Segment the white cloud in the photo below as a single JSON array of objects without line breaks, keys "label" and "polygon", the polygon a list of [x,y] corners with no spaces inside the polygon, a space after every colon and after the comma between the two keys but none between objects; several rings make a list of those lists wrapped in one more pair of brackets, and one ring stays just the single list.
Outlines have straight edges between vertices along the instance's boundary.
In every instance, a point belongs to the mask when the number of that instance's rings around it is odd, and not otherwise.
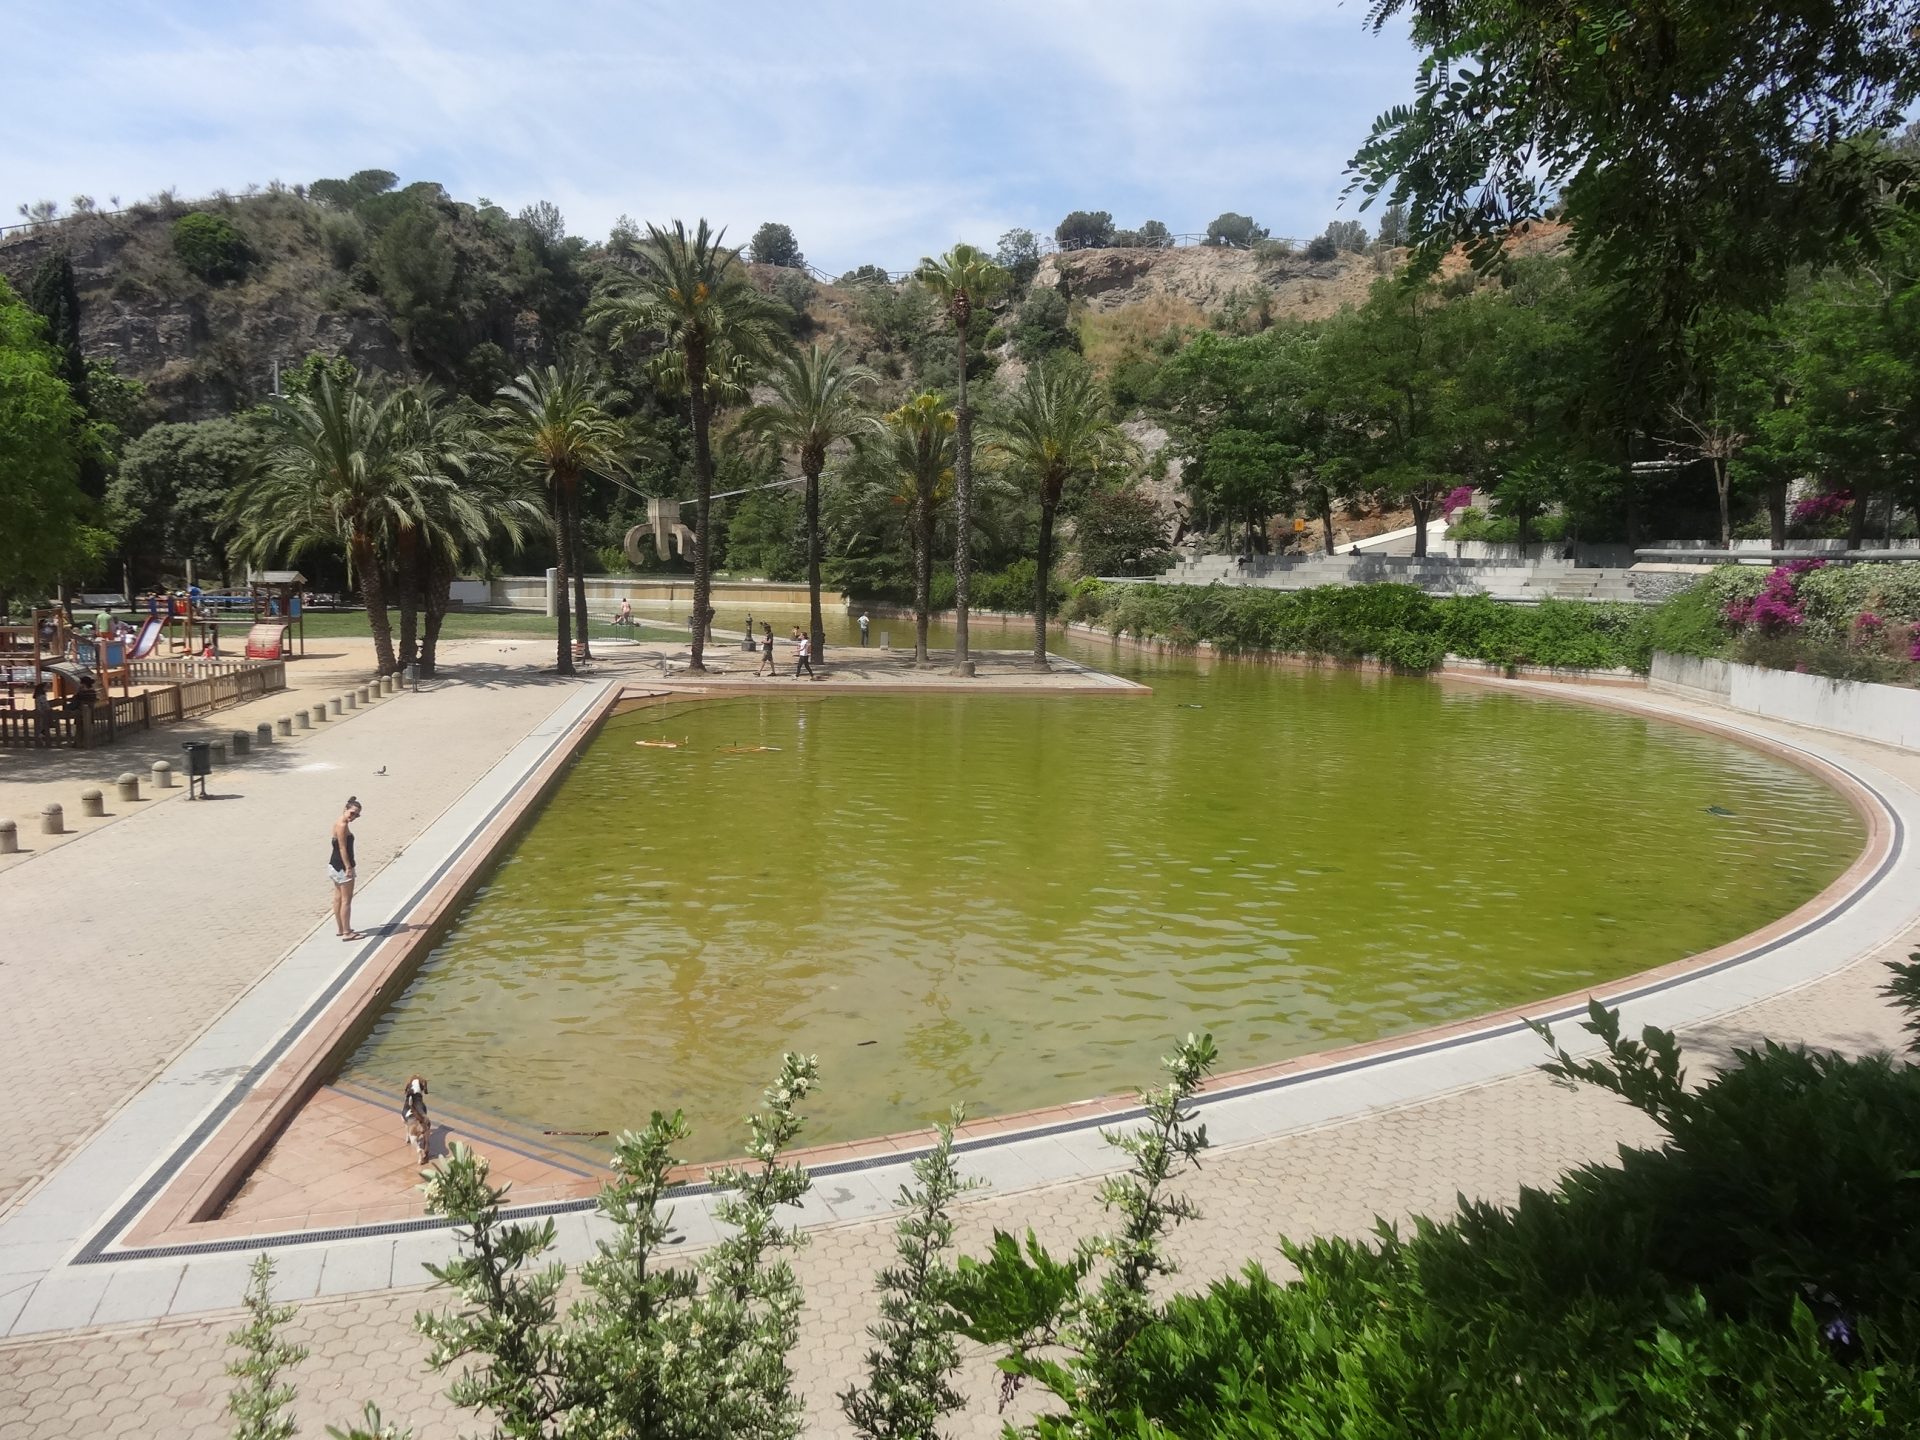
[{"label": "white cloud", "polygon": [[0,117],[0,214],[38,198],[141,196],[171,185],[187,194],[380,167],[512,206],[551,197],[578,233],[602,236],[616,215],[710,217],[743,236],[764,218],[792,224],[812,259],[831,270],[873,260],[899,269],[960,237],[988,243],[1013,223],[1046,230],[1070,208],[1109,208],[1123,225],[1159,217],[1177,230],[1197,230],[1223,208],[1249,211],[1281,233],[1311,233],[1333,212],[1343,165],[1376,112],[1407,94],[1413,62],[1403,39],[1364,34],[1358,11],[1327,0],[1198,0],[1176,9],[1139,0],[987,0],[967,10],[829,0],[812,6],[746,2],[695,11],[653,3],[343,0],[298,8],[212,0],[116,7],[30,2],[14,27],[16,89]]}]

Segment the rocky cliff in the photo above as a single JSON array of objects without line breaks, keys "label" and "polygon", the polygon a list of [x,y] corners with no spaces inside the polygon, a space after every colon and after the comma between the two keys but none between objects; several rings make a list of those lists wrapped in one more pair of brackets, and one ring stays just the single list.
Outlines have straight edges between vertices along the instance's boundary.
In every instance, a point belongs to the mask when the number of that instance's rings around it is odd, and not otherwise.
[{"label": "rocky cliff", "polygon": [[409,362],[379,299],[356,290],[318,244],[284,243],[266,252],[245,280],[229,285],[207,285],[190,276],[170,251],[168,217],[157,209],[118,216],[82,216],[0,240],[0,274],[22,293],[45,258],[64,247],[73,263],[79,296],[82,349],[89,360],[113,362],[123,374],[145,382],[158,415],[176,421],[222,416],[271,392],[273,362],[289,365],[314,352],[345,355],[363,366],[409,374]]}]

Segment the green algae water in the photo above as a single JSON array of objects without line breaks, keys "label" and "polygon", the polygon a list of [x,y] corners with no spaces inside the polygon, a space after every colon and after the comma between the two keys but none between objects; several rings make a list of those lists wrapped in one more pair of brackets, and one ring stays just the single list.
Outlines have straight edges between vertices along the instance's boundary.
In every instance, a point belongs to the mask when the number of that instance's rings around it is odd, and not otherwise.
[{"label": "green algae water", "polygon": [[1797,769],[1697,731],[1595,709],[1415,679],[1116,657],[1103,646],[1084,656],[1153,685],[1152,697],[795,697],[793,691],[641,712],[610,720],[347,1067],[351,1077],[390,1089],[418,1070],[452,1103],[539,1129],[618,1132],[658,1109],[684,1108],[695,1128],[694,1159],[738,1153],[742,1117],[788,1048],[819,1055],[823,1077],[806,1139],[818,1142],[907,1130],[964,1101],[980,1115],[1110,1093],[1152,1079],[1171,1036],[1207,1028],[1234,1069],[1518,1004],[1671,961],[1753,930],[1820,891],[1860,850],[1863,830],[1845,801]]}]

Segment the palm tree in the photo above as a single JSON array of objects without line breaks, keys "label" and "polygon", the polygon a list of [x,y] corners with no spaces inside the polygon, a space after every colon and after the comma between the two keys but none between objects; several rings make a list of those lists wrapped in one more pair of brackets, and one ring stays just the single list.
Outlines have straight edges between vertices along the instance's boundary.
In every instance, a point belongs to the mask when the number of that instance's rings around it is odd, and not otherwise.
[{"label": "palm tree", "polygon": [[907,498],[913,506],[913,531],[916,564],[915,583],[916,664],[929,663],[928,640],[935,505],[943,496],[953,477],[955,416],[938,394],[924,391],[887,415],[869,422],[882,431],[890,445],[892,466],[908,486]]},{"label": "palm tree", "polygon": [[756,364],[777,349],[784,334],[773,306],[752,285],[737,253],[720,244],[725,231],[713,232],[703,218],[691,234],[683,222],[674,221],[669,230],[649,224],[646,237],[632,248],[638,265],[626,291],[600,300],[588,316],[616,345],[655,335],[679,355],[679,371],[686,389],[693,432],[696,495],[693,641],[689,668],[704,671],[705,618],[711,594],[711,497],[712,475],[710,377],[716,369]]},{"label": "palm tree", "polygon": [[1100,385],[1083,363],[1057,355],[1032,366],[1005,411],[993,420],[991,448],[1006,458],[1008,470],[1034,494],[1040,505],[1035,604],[1034,667],[1048,669],[1046,643],[1053,532],[1058,509],[1067,485],[1092,480],[1130,451],[1131,445],[1114,420]]},{"label": "palm tree", "polygon": [[624,430],[604,409],[602,387],[578,359],[524,373],[499,391],[493,411],[496,439],[504,459],[523,473],[543,478],[556,539],[557,667],[560,674],[574,674],[567,577],[576,563],[577,492],[580,475],[588,471],[608,473],[623,469],[620,452],[626,441]]},{"label": "palm tree", "polygon": [[398,395],[397,419],[407,463],[423,473],[443,476],[450,482],[425,490],[426,507],[410,535],[411,568],[403,572],[411,587],[408,598],[417,597],[422,617],[417,664],[423,678],[437,673],[437,643],[449,605],[451,580],[464,568],[483,568],[495,539],[517,548],[545,519],[539,499],[531,493],[524,471],[502,460],[483,427],[483,414],[467,400],[451,400],[434,386],[410,386]]},{"label": "palm tree", "polygon": [[350,573],[366,607],[380,674],[392,673],[397,668],[389,609],[388,579],[395,537],[412,533],[442,487],[451,483],[445,474],[414,464],[404,442],[398,397],[380,395],[362,379],[342,384],[324,371],[308,393],[274,400],[266,446],[256,475],[235,489],[222,517],[235,536],[235,551],[252,562],[289,559],[334,543],[345,547]]},{"label": "palm tree", "polygon": [[1006,287],[1012,277],[977,248],[959,243],[938,260],[924,256],[915,276],[944,302],[956,331],[958,358],[955,471],[957,520],[955,546],[956,672],[972,674],[968,635],[972,477],[972,415],[967,396],[967,329],[974,304],[983,304]]},{"label": "palm tree", "polygon": [[742,428],[795,452],[804,478],[811,636],[814,656],[824,655],[825,638],[821,607],[820,543],[820,478],[830,446],[843,441],[856,441],[866,432],[868,419],[861,391],[878,379],[867,367],[849,364],[837,341],[824,348],[816,343],[808,351],[783,357],[768,377],[774,400],[751,408],[741,420]]}]

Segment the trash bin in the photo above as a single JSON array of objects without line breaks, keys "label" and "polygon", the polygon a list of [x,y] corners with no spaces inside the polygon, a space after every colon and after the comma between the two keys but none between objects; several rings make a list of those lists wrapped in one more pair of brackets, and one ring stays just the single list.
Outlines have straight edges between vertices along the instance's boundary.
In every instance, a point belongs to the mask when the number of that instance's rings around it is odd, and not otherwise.
[{"label": "trash bin", "polygon": [[202,740],[184,742],[182,747],[186,757],[188,799],[196,798],[196,786],[199,798],[205,798],[207,778],[212,770],[212,743]]}]

